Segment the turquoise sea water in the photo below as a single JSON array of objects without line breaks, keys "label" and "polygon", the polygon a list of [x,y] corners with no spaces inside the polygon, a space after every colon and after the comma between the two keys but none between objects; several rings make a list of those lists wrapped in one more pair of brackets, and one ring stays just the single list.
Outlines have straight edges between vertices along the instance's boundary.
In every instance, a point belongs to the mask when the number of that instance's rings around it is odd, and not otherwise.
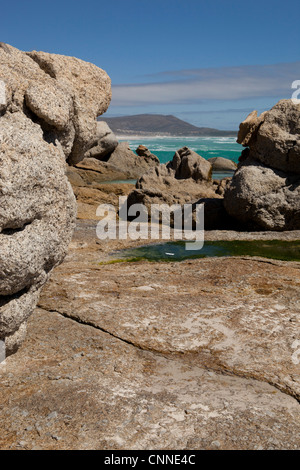
[{"label": "turquoise sea water", "polygon": [[161,163],[165,163],[169,161],[173,158],[175,151],[185,146],[196,152],[206,159],[214,157],[222,157],[230,159],[236,163],[243,149],[241,145],[236,143],[236,137],[174,137],[158,136],[154,137],[142,136],[120,136],[119,140],[124,141],[128,141],[132,150],[135,151],[137,147],[141,144],[145,145],[150,151],[158,157]]}]

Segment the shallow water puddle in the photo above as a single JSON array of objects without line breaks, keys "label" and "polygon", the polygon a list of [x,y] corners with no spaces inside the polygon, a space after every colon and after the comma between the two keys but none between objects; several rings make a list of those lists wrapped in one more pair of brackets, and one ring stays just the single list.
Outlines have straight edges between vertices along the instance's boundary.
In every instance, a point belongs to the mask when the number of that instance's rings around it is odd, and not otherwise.
[{"label": "shallow water puddle", "polygon": [[256,240],[254,241],[206,241],[202,250],[188,251],[185,248],[185,242],[170,242],[143,246],[132,249],[126,249],[114,253],[115,258],[126,261],[136,261],[144,259],[150,261],[180,261],[188,259],[229,256],[253,256],[288,261],[300,261],[300,240],[294,241],[264,240]]}]

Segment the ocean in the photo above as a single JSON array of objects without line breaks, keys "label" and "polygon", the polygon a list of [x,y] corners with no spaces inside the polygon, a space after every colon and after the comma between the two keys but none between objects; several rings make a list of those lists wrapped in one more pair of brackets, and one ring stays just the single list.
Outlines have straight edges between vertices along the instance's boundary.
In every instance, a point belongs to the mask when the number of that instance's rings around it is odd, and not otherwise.
[{"label": "ocean", "polygon": [[161,136],[150,137],[148,136],[129,136],[121,135],[117,137],[119,141],[126,141],[130,143],[130,147],[134,152],[140,144],[145,145],[150,151],[158,157],[161,163],[166,163],[172,159],[176,150],[186,146],[206,159],[214,157],[223,157],[232,160],[237,163],[239,157],[243,149],[241,145],[236,143],[236,137],[187,137],[177,136],[179,137]]}]

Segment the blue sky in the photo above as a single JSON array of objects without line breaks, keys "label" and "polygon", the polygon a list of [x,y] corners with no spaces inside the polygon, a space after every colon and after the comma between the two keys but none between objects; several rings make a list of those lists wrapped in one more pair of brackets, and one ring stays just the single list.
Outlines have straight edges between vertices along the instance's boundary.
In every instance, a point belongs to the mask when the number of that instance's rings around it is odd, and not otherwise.
[{"label": "blue sky", "polygon": [[260,112],[273,106],[280,98],[291,98],[291,83],[295,80],[300,80],[300,50],[299,2],[292,0],[253,0],[249,3],[238,0],[111,0],[107,1],[97,0],[73,1],[67,0],[44,2],[33,0],[15,0],[1,5],[1,40],[23,50],[40,50],[74,56],[94,63],[107,71],[112,80],[113,98],[107,116],[147,113],[173,114],[196,125],[214,127],[222,129],[236,129],[249,112],[256,108]]}]

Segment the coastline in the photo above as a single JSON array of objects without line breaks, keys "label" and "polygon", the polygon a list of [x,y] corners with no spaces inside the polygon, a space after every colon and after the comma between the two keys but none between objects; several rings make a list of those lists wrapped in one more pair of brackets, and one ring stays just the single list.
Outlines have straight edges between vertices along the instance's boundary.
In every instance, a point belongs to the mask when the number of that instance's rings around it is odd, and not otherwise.
[{"label": "coastline", "polygon": [[234,140],[236,143],[236,137],[232,136],[197,136],[181,135],[159,134],[145,134],[147,133],[139,134],[121,134],[115,133],[116,138],[119,140],[137,140],[142,139],[146,140],[157,139],[175,139],[173,140],[188,139],[192,140],[195,139],[201,139],[205,140],[222,139],[226,140],[229,139]]},{"label": "coastline", "polygon": [[[11,67],[2,68],[13,92],[9,103],[1,111],[3,166],[0,195],[3,209],[0,215],[1,246],[0,261],[0,385],[1,449],[161,449],[295,449],[299,447],[300,423],[300,337],[299,299],[300,295],[300,153],[294,131],[300,120],[300,113],[285,99],[260,118],[254,113],[242,123],[237,145],[233,136],[202,136],[122,134],[131,144],[119,142],[106,126],[102,135],[93,113],[110,103],[110,80],[106,81],[108,88],[101,97],[89,64],[70,58],[35,52],[25,54],[12,48],[3,52],[6,65],[12,57],[19,68],[18,82],[11,80]],[[55,65],[63,73],[51,78],[32,58],[37,56],[43,64]],[[215,168],[232,168],[234,178],[212,179]],[[214,158],[223,156],[239,157],[239,166]],[[69,75],[65,60],[78,71]],[[240,158],[241,146],[250,148]],[[98,69],[99,81],[103,81],[103,71]],[[48,118],[47,126],[39,111]]]}]

